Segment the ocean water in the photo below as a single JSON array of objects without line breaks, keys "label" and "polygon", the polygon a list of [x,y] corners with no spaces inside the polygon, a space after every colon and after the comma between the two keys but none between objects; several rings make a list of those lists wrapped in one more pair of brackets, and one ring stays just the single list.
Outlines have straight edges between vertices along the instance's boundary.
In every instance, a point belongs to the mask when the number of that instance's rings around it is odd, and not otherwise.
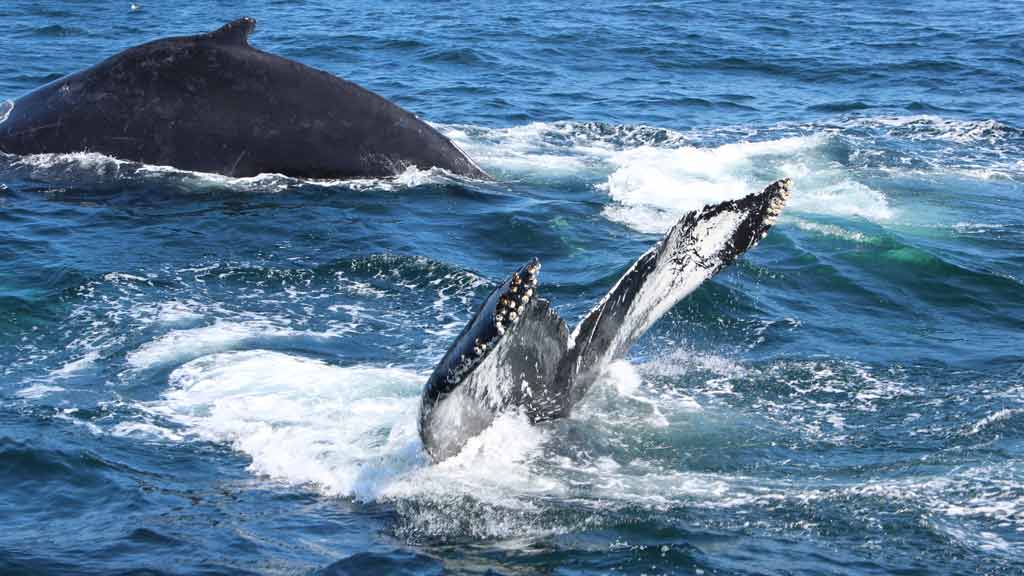
[{"label": "ocean water", "polygon": [[[1002,2],[624,2],[151,2],[5,1],[0,7],[0,99],[11,98],[146,39],[208,31],[245,14],[258,20],[252,44],[359,82],[433,122],[497,178],[491,183],[464,181],[437,171],[409,171],[394,179],[339,182],[304,181],[271,174],[239,180],[89,155],[0,157],[0,573],[75,574],[1022,574],[1024,568],[1024,34],[1020,5]],[[675,219],[690,209],[749,193],[785,175],[797,184],[791,202],[766,241],[674,309],[594,387],[572,418],[535,427],[507,414],[451,461],[430,465],[415,431],[419,392],[434,364],[492,286],[532,255],[542,259],[541,292],[571,322],[580,317]]]}]

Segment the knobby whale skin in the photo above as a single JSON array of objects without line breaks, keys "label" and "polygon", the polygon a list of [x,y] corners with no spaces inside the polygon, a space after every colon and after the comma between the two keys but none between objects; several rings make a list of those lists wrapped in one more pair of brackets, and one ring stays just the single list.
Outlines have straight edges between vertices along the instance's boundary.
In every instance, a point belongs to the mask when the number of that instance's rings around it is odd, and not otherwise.
[{"label": "knobby whale skin", "polygon": [[763,238],[774,223],[790,194],[790,179],[773,182],[761,192],[713,205],[685,214],[662,239],[636,261],[572,332],[544,298],[539,297],[538,277],[541,263],[534,258],[514,273],[488,296],[436,367],[425,386],[420,405],[419,430],[426,451],[437,462],[459,453],[468,440],[488,427],[499,412],[511,409],[522,410],[534,423],[567,416],[608,364],[626,353],[632,344],[673,306]]}]

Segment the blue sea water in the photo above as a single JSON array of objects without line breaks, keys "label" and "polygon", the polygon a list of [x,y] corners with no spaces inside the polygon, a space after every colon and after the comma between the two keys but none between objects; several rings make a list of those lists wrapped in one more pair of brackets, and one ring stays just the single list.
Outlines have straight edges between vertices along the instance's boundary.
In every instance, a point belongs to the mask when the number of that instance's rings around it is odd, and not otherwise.
[{"label": "blue sea water", "polygon": [[[497,178],[493,183],[466,181],[435,171],[410,170],[396,179],[344,182],[303,181],[274,175],[234,179],[127,162],[94,154],[0,158],[0,573],[73,574],[1021,574],[1024,569],[1024,187],[1024,18],[1014,2],[544,2],[136,2],[6,0],[0,7],[0,99],[11,98],[150,38],[208,31],[245,14],[258,20],[252,44],[361,83],[433,122]],[[568,320],[581,316],[673,221],[688,210],[751,192],[784,175],[796,182],[793,199],[766,241],[674,309],[593,388],[572,418],[539,426],[505,415],[455,459],[431,465],[415,433],[419,391],[435,363],[490,288],[532,255],[542,259],[541,291]]]}]

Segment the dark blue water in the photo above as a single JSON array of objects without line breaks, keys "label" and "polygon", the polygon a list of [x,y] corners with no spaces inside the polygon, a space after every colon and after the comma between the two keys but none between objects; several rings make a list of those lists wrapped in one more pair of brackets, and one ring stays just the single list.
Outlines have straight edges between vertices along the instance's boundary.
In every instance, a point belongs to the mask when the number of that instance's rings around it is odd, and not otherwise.
[{"label": "dark blue water", "polygon": [[[10,98],[134,44],[163,36],[204,32],[245,14],[259,20],[252,44],[359,82],[434,122],[498,178],[496,183],[466,182],[435,171],[411,171],[392,181],[308,182],[271,175],[239,180],[134,164],[96,155],[0,157],[0,573],[525,574],[1020,574],[1024,569],[1024,119],[1024,20],[1013,2],[782,2],[773,8],[733,2],[468,3],[274,1],[169,3],[6,0],[0,8],[0,98]],[[426,462],[415,429],[419,387],[487,290],[531,255],[543,259],[542,291],[567,319],[582,315],[677,216],[702,204],[743,195],[785,175],[795,179],[795,197],[761,246],[671,311],[592,391],[572,419],[533,428],[513,414],[502,418],[458,457],[437,466]]]}]

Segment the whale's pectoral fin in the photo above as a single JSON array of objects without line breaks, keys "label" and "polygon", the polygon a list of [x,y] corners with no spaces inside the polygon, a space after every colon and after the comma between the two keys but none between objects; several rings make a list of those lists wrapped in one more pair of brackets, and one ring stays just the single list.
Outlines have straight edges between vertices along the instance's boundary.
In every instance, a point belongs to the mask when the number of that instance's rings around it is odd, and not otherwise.
[{"label": "whale's pectoral fin", "polygon": [[580,399],[608,362],[623,355],[633,343],[675,304],[763,238],[779,214],[790,193],[791,180],[785,179],[774,182],[762,191],[742,198],[704,207],[683,216],[655,246],[641,256],[626,272],[606,296],[583,320],[573,333],[572,345],[559,371],[558,381],[571,382],[567,410]]}]

